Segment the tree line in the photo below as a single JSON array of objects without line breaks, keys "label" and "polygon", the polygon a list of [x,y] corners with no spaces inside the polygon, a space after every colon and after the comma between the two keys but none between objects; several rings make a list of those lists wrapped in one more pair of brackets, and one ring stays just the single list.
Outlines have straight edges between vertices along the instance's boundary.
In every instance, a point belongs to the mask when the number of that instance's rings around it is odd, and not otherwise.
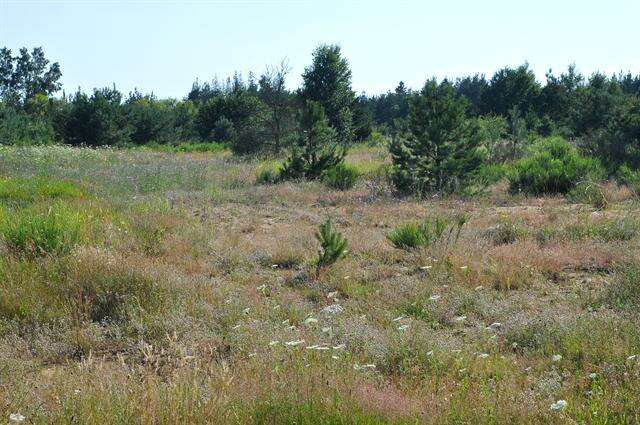
[{"label": "tree line", "polygon": [[285,60],[257,76],[250,72],[245,79],[239,72],[224,80],[196,81],[183,99],[162,99],[135,90],[126,96],[114,86],[56,96],[61,90],[61,66],[47,59],[42,48],[22,49],[14,55],[9,48],[0,49],[0,143],[13,145],[59,143],[81,146],[124,146],[189,142],[226,144],[236,154],[287,153],[281,176],[315,178],[326,168],[340,164],[348,146],[354,143],[389,143],[394,164],[403,164],[392,171],[397,187],[420,191],[450,188],[462,183],[467,170],[476,170],[480,164],[499,163],[520,158],[533,139],[543,136],[558,136],[571,141],[583,154],[598,158],[609,173],[615,173],[622,165],[635,169],[640,168],[640,76],[627,73],[608,75],[598,72],[584,77],[573,65],[559,75],[549,71],[544,82],[538,81],[528,64],[500,69],[490,78],[478,74],[451,80],[429,79],[421,90],[411,90],[401,81],[394,90],[380,95],[357,95],[352,88],[350,66],[338,45],[321,45],[314,50],[310,65],[304,70],[301,88],[289,90],[286,83],[291,70]]}]

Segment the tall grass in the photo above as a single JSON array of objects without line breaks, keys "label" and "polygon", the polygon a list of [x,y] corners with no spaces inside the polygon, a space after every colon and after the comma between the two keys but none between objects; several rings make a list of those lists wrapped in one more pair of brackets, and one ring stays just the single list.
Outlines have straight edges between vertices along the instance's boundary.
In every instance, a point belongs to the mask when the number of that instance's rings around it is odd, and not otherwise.
[{"label": "tall grass", "polygon": [[9,250],[18,255],[33,258],[48,255],[64,255],[69,253],[80,241],[83,219],[81,215],[66,208],[55,207],[43,212],[30,208],[4,213],[0,220],[0,234]]}]

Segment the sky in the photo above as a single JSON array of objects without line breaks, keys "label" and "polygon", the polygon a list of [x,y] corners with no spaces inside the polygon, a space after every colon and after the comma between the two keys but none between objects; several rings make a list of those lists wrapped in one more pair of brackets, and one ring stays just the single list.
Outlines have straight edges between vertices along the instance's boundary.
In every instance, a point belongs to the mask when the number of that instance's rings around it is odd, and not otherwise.
[{"label": "sky", "polygon": [[67,0],[58,1],[0,0],[0,45],[12,48],[43,46],[49,59],[60,63],[66,92],[115,85],[126,94],[135,88],[162,97],[184,98],[196,78],[202,81],[229,76],[235,71],[262,73],[267,65],[274,65],[286,58],[292,68],[288,85],[292,88],[300,86],[302,70],[310,63],[312,50],[321,43],[339,44],[352,67],[354,91],[376,94],[392,90],[402,79],[409,87],[420,88],[429,77],[451,78],[478,73],[490,76],[499,68],[528,62],[542,81],[548,69],[560,72],[573,62],[582,73],[629,71],[640,74],[640,0],[536,0],[451,0],[447,1],[419,0],[326,0],[116,1]]}]

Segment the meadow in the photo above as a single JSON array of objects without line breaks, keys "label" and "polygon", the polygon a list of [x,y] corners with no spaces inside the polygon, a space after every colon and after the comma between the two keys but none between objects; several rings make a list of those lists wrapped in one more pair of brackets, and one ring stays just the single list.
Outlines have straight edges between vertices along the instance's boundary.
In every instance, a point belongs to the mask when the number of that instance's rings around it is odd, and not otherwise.
[{"label": "meadow", "polygon": [[[234,156],[226,152],[168,152],[47,146],[43,147],[0,147],[0,421],[65,424],[248,423],[435,423],[465,424],[548,423],[631,424],[640,422],[640,222],[636,192],[613,182],[601,184],[603,202],[582,203],[559,196],[533,197],[510,193],[502,180],[473,196],[443,195],[422,199],[397,197],[384,176],[388,151],[373,147],[354,148],[345,160],[363,174],[353,189],[334,190],[317,181],[289,181],[263,185],[256,179],[272,162]],[[313,265],[319,246],[314,233],[328,217],[349,243],[346,257],[324,268]]]}]

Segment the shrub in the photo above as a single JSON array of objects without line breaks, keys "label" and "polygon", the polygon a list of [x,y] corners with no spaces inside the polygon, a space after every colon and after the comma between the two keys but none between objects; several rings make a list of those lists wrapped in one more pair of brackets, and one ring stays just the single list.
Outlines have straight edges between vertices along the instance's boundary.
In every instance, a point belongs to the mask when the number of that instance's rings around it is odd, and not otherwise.
[{"label": "shrub", "polygon": [[334,189],[341,190],[347,190],[353,188],[357,182],[360,176],[360,174],[357,168],[343,163],[341,163],[329,169],[323,174],[322,179],[323,183]]},{"label": "shrub", "polygon": [[316,233],[316,238],[321,246],[316,261],[317,268],[328,266],[345,257],[347,252],[347,241],[338,231],[333,230],[331,222],[328,217],[325,222],[319,226],[319,229]]},{"label": "shrub", "polygon": [[592,205],[598,209],[607,209],[609,202],[605,192],[600,184],[593,182],[580,182],[571,190],[566,195],[567,200],[574,203],[583,203]]},{"label": "shrub", "polygon": [[272,163],[268,163],[261,165],[257,172],[256,179],[256,184],[277,184],[280,180],[280,172],[278,166]]},{"label": "shrub", "polygon": [[563,194],[568,192],[580,182],[590,180],[598,180],[602,178],[603,172],[599,162],[595,159],[582,157],[568,142],[559,137],[552,137],[540,141],[532,146],[528,156],[517,162],[510,171],[508,175],[511,192],[522,192],[535,195],[552,194]]},{"label": "shrub", "polygon": [[617,174],[617,178],[619,182],[626,185],[637,197],[640,193],[640,171],[634,170],[623,164],[618,170]]},{"label": "shrub", "polygon": [[504,245],[513,243],[526,232],[524,230],[519,224],[507,219],[503,219],[499,224],[488,229],[485,234],[492,242],[495,245]]},{"label": "shrub", "polygon": [[8,248],[16,254],[31,258],[51,254],[63,255],[68,253],[78,244],[80,237],[80,216],[63,209],[55,212],[52,208],[45,213],[37,213],[27,208],[9,216],[1,217],[0,232]]}]

